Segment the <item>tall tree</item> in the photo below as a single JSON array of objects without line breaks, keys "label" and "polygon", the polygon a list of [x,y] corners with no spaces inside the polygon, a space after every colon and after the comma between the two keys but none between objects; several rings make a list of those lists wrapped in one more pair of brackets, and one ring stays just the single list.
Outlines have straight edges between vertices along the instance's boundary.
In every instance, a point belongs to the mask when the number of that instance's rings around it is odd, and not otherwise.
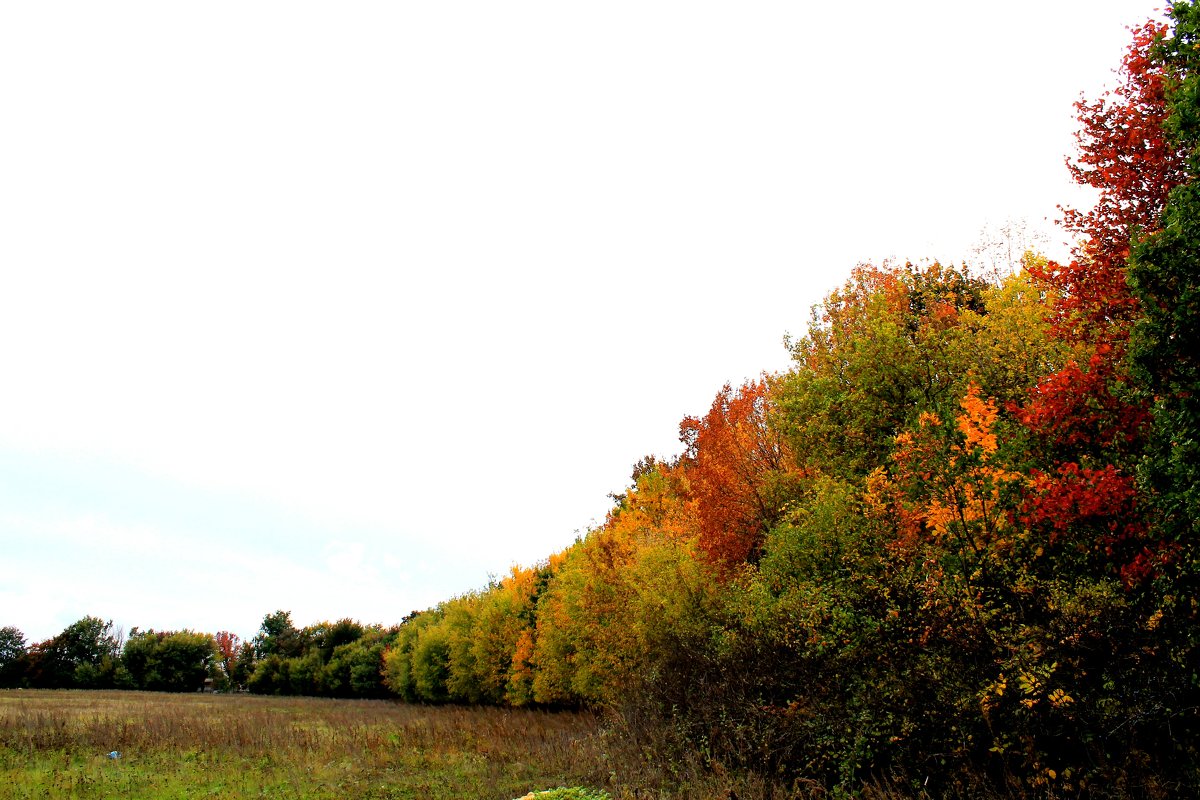
[{"label": "tall tree", "polygon": [[746,383],[735,392],[727,383],[719,393],[709,411],[703,418],[688,417],[680,424],[681,438],[687,447],[688,473],[698,510],[700,545],[715,561],[729,564],[757,560],[765,534],[778,517],[787,496],[783,490],[792,461],[781,433],[768,422],[770,407],[768,379]]},{"label": "tall tree", "polygon": [[1171,191],[1158,230],[1147,230],[1135,241],[1129,279],[1143,312],[1132,336],[1136,372],[1153,404],[1151,441],[1140,472],[1143,486],[1156,512],[1155,525],[1174,546],[1188,546],[1194,559],[1200,560],[1194,546],[1200,512],[1200,273],[1200,19],[1200,10],[1193,2],[1175,2],[1170,12],[1174,22],[1172,33],[1162,41],[1157,52],[1166,83],[1167,128],[1175,146],[1188,153],[1187,180]]},{"label": "tall tree", "polygon": [[1137,301],[1127,285],[1126,270],[1131,238],[1135,233],[1157,230],[1170,189],[1185,180],[1184,150],[1163,129],[1169,113],[1166,100],[1167,78],[1161,62],[1152,55],[1155,42],[1165,34],[1165,24],[1149,22],[1133,30],[1133,38],[1118,71],[1119,85],[1095,101],[1079,100],[1075,106],[1080,127],[1076,134],[1077,156],[1067,164],[1075,180],[1098,191],[1098,200],[1090,210],[1064,209],[1064,227],[1082,238],[1074,259],[1065,264],[1050,262],[1040,272],[1044,280],[1062,290],[1063,298],[1057,307],[1057,322],[1064,335],[1099,344],[1119,345],[1127,338],[1129,326],[1137,313]]},{"label": "tall tree", "polygon": [[1149,417],[1148,404],[1133,384],[1128,358],[1130,333],[1142,307],[1129,282],[1130,239],[1159,231],[1169,191],[1186,179],[1185,149],[1166,133],[1168,74],[1153,50],[1167,27],[1149,21],[1133,31],[1133,39],[1119,69],[1120,85],[1093,103],[1081,99],[1076,105],[1079,122],[1077,158],[1068,164],[1077,182],[1099,190],[1098,200],[1090,211],[1065,210],[1065,226],[1083,238],[1069,264],[1048,263],[1033,269],[1035,275],[1059,295],[1054,312],[1055,334],[1076,346],[1078,357],[1045,378],[1019,410],[1020,420],[1040,438],[1045,460],[1032,485],[1028,519],[1032,525],[1062,530],[1077,524],[1096,529],[1094,544],[1103,549],[1128,583],[1140,580],[1151,570],[1143,513],[1139,508],[1134,476]]},{"label": "tall tree", "polygon": [[260,630],[254,639],[256,655],[260,657],[274,655],[285,657],[297,657],[303,654],[306,648],[306,642],[302,631],[295,627],[289,611],[279,610],[264,617]]}]

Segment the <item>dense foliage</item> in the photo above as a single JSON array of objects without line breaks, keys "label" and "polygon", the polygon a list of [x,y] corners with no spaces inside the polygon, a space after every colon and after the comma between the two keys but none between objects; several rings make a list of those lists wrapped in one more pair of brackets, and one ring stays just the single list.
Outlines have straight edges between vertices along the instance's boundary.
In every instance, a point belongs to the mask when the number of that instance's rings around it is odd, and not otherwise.
[{"label": "dense foliage", "polygon": [[1094,102],[1080,101],[1075,178],[1099,191],[1095,208],[1065,211],[1066,228],[1080,237],[1073,259],[1062,265],[1029,253],[1013,274],[985,281],[965,265],[862,265],[815,310],[805,335],[791,342],[793,369],[719,392],[708,413],[682,421],[683,454],[674,459],[643,458],[604,524],[546,562],[412,618],[386,657],[388,686],[408,700],[602,705],[621,715],[627,730],[771,777],[783,785],[800,778],[850,790],[873,778],[910,780],[935,793],[995,789],[1046,794],[1170,795],[1200,789],[1197,755],[1200,691],[1197,634],[1200,403],[1197,399],[1200,301],[1196,286],[1200,110],[1196,58],[1199,15],[1191,4],[1176,3],[1168,26],[1149,23],[1134,30],[1115,91]]},{"label": "dense foliage", "polygon": [[0,677],[10,684],[189,688],[206,674],[256,692],[399,697],[412,702],[604,707],[623,723],[625,734],[789,785],[799,779],[850,792],[870,779],[909,781],[929,792],[1167,796],[1200,792],[1200,548],[1200,475],[1200,182],[1200,10],[1182,1],[1170,9],[1171,24],[1137,27],[1112,94],[1077,106],[1081,128],[1072,174],[1100,194],[1094,209],[1066,211],[1065,226],[1081,238],[1071,261],[1061,265],[1029,252],[1013,273],[985,280],[965,265],[862,264],[814,310],[805,335],[788,342],[795,363],[789,371],[720,390],[707,414],[682,420],[679,457],[641,459],[604,523],[558,554],[384,629],[345,621],[297,629],[284,611],[267,616],[257,638],[241,645],[230,635],[134,633],[120,650],[105,623],[87,617],[51,641],[26,647],[18,631],[0,630]]},{"label": "dense foliage", "polygon": [[27,647],[20,631],[11,627],[0,629],[0,687],[55,688],[111,688],[174,692],[247,690],[255,693],[370,698],[386,696],[382,671],[384,652],[394,640],[398,630],[360,624],[348,619],[296,629],[288,612],[279,611],[266,615],[259,633],[249,642],[241,642],[237,636],[225,630],[214,635],[189,631],[156,632],[133,629],[127,638],[110,623],[89,615],[51,639]]}]

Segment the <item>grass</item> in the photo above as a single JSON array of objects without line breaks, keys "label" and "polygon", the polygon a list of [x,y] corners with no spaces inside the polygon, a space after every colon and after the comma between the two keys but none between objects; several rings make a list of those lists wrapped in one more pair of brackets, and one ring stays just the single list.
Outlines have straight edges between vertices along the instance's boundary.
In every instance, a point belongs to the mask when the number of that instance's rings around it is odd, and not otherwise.
[{"label": "grass", "polygon": [[217,695],[173,695],[152,693],[18,690],[0,692],[0,798],[297,798],[394,798],[507,800],[554,787],[581,787],[557,793],[558,797],[604,798],[602,791],[582,787],[612,783],[599,720],[592,714],[503,709],[406,706],[390,702]]},{"label": "grass", "polygon": [[[387,701],[103,691],[0,690],[0,800],[78,798],[89,800],[182,800],[191,798],[313,800],[340,798],[449,800],[791,800],[826,797],[818,786],[802,783],[784,788],[753,776],[732,774],[694,755],[679,755],[671,740],[658,738],[654,726],[615,732],[597,714],[519,709],[414,706]],[[863,798],[897,800],[913,796],[879,784],[864,787]]]}]

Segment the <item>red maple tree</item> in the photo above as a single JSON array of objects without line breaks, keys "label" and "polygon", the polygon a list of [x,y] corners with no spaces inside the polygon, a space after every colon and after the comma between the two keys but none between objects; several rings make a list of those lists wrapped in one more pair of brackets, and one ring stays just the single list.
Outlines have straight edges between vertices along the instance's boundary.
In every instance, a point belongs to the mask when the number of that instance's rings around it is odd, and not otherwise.
[{"label": "red maple tree", "polygon": [[1019,420],[1042,439],[1052,466],[1036,476],[1026,507],[1025,521],[1060,532],[1073,525],[1108,518],[1100,544],[1128,582],[1143,577],[1155,546],[1140,541],[1135,481],[1130,469],[1150,416],[1144,400],[1131,390],[1126,356],[1131,327],[1140,309],[1126,277],[1131,238],[1157,230],[1169,191],[1185,180],[1185,152],[1169,138],[1163,126],[1168,114],[1165,71],[1153,56],[1154,45],[1164,34],[1167,26],[1150,21],[1132,31],[1134,37],[1119,69],[1120,85],[1096,101],[1078,100],[1077,158],[1067,163],[1075,180],[1100,192],[1091,210],[1064,209],[1064,227],[1083,238],[1068,264],[1052,262],[1031,269],[1035,277],[1062,296],[1053,311],[1054,334],[1076,345],[1082,355],[1035,386],[1025,406],[1011,408]]}]

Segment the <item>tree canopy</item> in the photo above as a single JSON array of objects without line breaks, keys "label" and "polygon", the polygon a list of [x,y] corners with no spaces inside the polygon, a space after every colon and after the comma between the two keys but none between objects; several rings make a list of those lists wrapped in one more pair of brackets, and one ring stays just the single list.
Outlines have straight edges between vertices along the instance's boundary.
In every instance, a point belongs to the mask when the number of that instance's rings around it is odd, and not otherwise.
[{"label": "tree canopy", "polygon": [[0,629],[0,681],[5,685],[192,690],[206,681],[263,693],[399,698],[411,702],[600,707],[630,735],[701,753],[710,766],[751,771],[781,788],[805,780],[846,797],[871,780],[886,779],[938,797],[1000,791],[1018,796],[1172,796],[1200,793],[1200,284],[1200,11],[1192,2],[1175,2],[1166,22],[1135,27],[1111,93],[1075,104],[1080,128],[1070,174],[1098,192],[1093,208],[1064,210],[1064,226],[1079,239],[1066,264],[1029,251],[1008,275],[937,262],[861,264],[813,310],[804,334],[789,340],[791,368],[719,390],[707,412],[681,420],[679,456],[641,458],[604,521],[560,552],[385,628],[345,619],[298,628],[287,611],[273,611],[248,643],[229,633],[133,631],[125,642],[109,622],[86,616],[50,640],[29,645],[15,628]]}]

